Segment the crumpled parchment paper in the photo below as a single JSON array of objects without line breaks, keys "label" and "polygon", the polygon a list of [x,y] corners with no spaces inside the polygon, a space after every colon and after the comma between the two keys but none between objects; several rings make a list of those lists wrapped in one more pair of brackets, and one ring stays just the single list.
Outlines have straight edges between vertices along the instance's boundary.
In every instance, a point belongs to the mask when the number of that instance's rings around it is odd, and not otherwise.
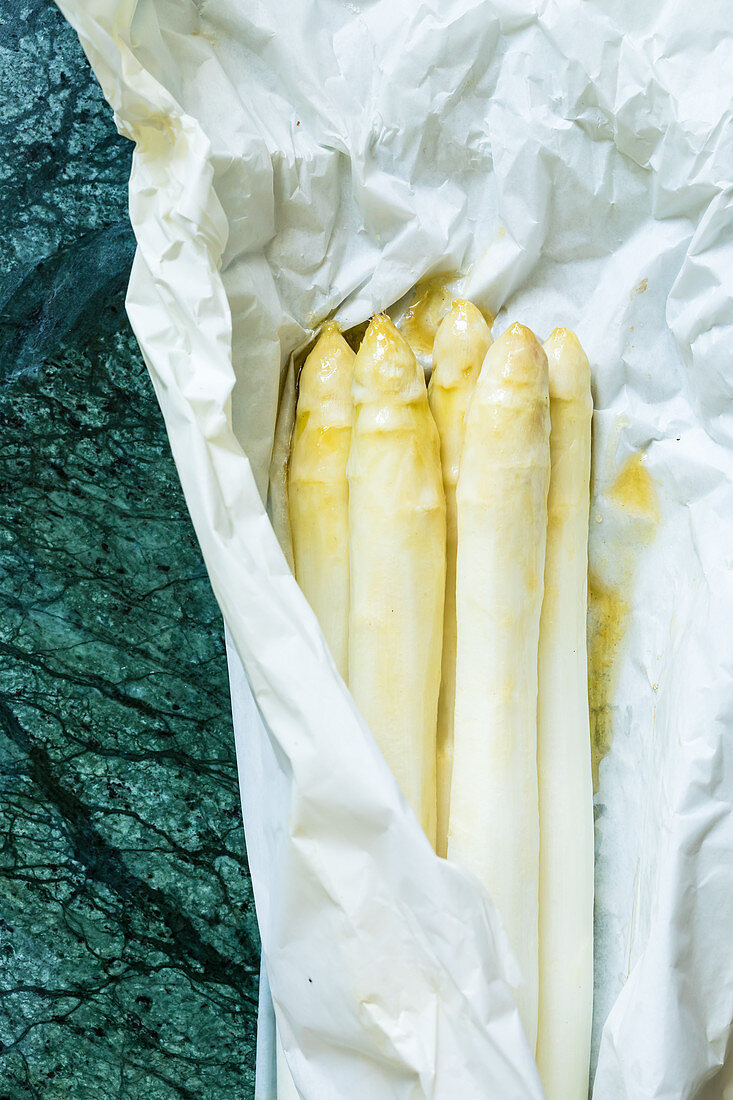
[{"label": "crumpled parchment paper", "polygon": [[693,1100],[723,1061],[733,1015],[733,775],[733,296],[733,21],[725,3],[669,0],[369,0],[57,0],[79,35],[123,132],[136,142],[129,206],[138,244],[127,305],[161,405],[187,502],[227,627],[234,717],[247,841],[266,966],[257,1095],[273,1097],[271,994],[291,1070],[304,1099],[540,1097],[541,1090],[506,983],[512,965],[495,914],[476,883],[432,855],[338,675],[263,509],[278,519],[278,487],[292,401],[292,358],[327,315],[350,327],[405,298],[419,279],[444,273],[455,290],[498,315],[495,333],[517,318],[544,337],[558,324],[576,328],[593,364],[595,405],[591,562],[591,699],[598,768],[594,1063],[596,1100]]}]

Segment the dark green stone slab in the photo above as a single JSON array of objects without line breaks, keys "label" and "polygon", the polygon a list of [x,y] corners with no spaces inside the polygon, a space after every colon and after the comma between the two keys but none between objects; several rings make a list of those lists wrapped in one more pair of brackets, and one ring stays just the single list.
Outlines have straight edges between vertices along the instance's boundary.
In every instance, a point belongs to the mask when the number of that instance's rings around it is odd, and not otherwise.
[{"label": "dark green stone slab", "polygon": [[0,377],[0,1098],[42,1097],[46,1100],[195,1097],[199,1100],[235,1100],[252,1097],[259,946],[240,817],[221,623],[181,495],[157,404],[124,313],[124,292],[134,247],[126,212],[130,145],[120,138],[74,34],[49,1],[0,0]]}]

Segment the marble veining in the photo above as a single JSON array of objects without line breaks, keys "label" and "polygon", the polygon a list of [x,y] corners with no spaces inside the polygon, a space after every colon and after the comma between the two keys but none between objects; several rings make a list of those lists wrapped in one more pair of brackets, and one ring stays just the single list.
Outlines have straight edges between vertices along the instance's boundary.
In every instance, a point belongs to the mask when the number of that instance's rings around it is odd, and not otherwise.
[{"label": "marble veining", "polygon": [[0,174],[4,196],[0,209],[0,907],[0,1099],[103,1100],[110,1098],[233,1100],[252,1098],[259,944],[240,817],[221,623],[184,505],[157,404],[124,313],[124,291],[135,244],[125,216],[131,147],[120,138],[73,32],[49,1],[0,0]]}]

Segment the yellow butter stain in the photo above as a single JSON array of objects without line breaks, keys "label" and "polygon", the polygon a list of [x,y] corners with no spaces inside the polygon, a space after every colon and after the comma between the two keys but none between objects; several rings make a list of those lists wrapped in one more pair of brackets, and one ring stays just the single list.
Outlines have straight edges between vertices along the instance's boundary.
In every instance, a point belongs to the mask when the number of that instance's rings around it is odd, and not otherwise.
[{"label": "yellow butter stain", "polygon": [[631,516],[649,521],[655,524],[659,521],[659,511],[658,496],[655,484],[648,470],[644,464],[644,451],[639,451],[629,456],[622,465],[608,493],[608,498],[618,507]]},{"label": "yellow butter stain", "polygon": [[424,279],[416,285],[414,298],[401,323],[401,331],[416,355],[431,355],[437,327],[451,308],[454,294],[449,288],[449,284],[455,282],[456,277],[455,273],[445,273]]},{"label": "yellow butter stain", "polygon": [[607,586],[591,572],[588,583],[588,682],[591,736],[591,758],[594,791],[598,789],[599,769],[601,761],[610,750],[613,730],[612,715],[612,705],[615,683],[615,672],[631,606],[620,591]]},{"label": "yellow butter stain", "polygon": [[611,546],[606,546],[605,553],[613,558],[613,584],[602,578],[600,568],[590,568],[588,584],[588,677],[593,785],[597,791],[600,764],[611,748],[613,733],[613,706],[627,629],[632,609],[632,596],[634,576],[640,552],[654,536],[661,517],[658,494],[653,478],[644,464],[644,451],[629,455],[604,495],[616,510],[620,522]]},{"label": "yellow butter stain", "polygon": [[643,278],[631,291],[629,296],[631,300],[638,295],[646,291],[648,286],[648,278]]}]

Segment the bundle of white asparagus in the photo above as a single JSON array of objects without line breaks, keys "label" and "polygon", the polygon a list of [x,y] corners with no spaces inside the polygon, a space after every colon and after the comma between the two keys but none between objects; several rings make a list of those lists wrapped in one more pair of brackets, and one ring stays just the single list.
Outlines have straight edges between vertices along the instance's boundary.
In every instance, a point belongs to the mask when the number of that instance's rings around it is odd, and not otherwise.
[{"label": "bundle of white asparagus", "polygon": [[[334,659],[435,851],[478,875],[494,902],[521,972],[515,995],[549,1100],[586,1100],[588,1085],[592,988],[593,824],[585,630],[591,403],[589,363],[572,331],[556,329],[543,347],[529,329],[515,323],[494,343],[481,311],[458,299],[436,330],[430,386],[407,341],[385,314],[373,318],[355,356],[334,323],[327,325],[302,367],[289,470],[289,503],[296,577],[320,622]],[[298,1096],[281,1057],[278,1075],[279,1100]]]}]

